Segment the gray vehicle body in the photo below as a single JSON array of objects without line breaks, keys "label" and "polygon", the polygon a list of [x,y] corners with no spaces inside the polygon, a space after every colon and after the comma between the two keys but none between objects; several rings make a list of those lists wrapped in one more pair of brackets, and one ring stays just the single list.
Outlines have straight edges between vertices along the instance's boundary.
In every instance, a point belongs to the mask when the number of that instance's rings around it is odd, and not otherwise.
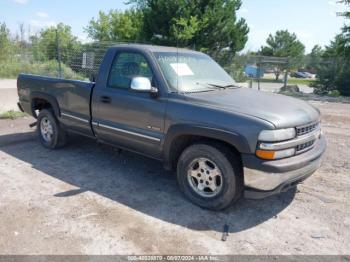
[{"label": "gray vehicle body", "polygon": [[[320,159],[326,147],[324,138],[318,139],[312,149],[300,155],[280,160],[268,161],[260,159],[255,155],[259,133],[263,130],[269,130],[302,126],[320,121],[320,112],[305,102],[289,97],[246,89],[235,89],[217,90],[209,92],[183,94],[171,92],[153,53],[165,51],[192,52],[194,51],[164,47],[140,45],[119,45],[108,50],[102,63],[96,83],[61,79],[21,74],[18,79],[19,107],[36,118],[36,111],[48,104],[52,107],[58,120],[65,129],[117,147],[136,152],[163,161],[166,168],[174,168],[179,155],[188,144],[198,139],[213,139],[227,144],[240,153],[242,165],[246,172],[257,171],[253,176],[268,175],[267,179],[274,179],[280,181],[273,188],[261,187],[255,182],[253,187],[247,182],[247,196],[253,197],[269,195],[284,190],[296,181],[300,181],[315,171],[320,166]],[[158,89],[158,97],[153,97],[148,93],[143,93],[107,88],[111,65],[117,54],[124,51],[137,52],[146,58],[155,76],[155,84]],[[287,179],[280,179],[282,174]],[[289,173],[298,171],[297,175]]]}]

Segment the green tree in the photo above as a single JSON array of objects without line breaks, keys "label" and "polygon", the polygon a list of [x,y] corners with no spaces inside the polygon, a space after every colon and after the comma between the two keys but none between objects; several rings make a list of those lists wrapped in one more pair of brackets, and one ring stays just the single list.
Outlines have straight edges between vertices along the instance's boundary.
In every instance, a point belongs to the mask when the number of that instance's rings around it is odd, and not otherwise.
[{"label": "green tree", "polygon": [[275,76],[278,81],[281,71],[287,69],[296,68],[302,64],[303,59],[305,50],[305,46],[299,41],[295,33],[291,33],[287,30],[280,30],[275,33],[275,35],[270,34],[266,42],[267,45],[262,47],[259,53],[264,56],[287,57],[289,58],[289,65],[287,66],[276,65]]},{"label": "green tree", "polygon": [[60,54],[61,58],[64,63],[68,63],[70,58],[74,55],[74,52],[78,52],[81,46],[80,42],[77,39],[71,32],[71,27],[60,22],[56,27],[52,27],[44,29],[40,32],[38,43],[40,51],[44,54],[44,59],[51,60],[57,59],[58,52],[57,51],[57,47],[59,47]]},{"label": "green tree", "polygon": [[5,23],[0,23],[0,61],[4,61],[10,58],[11,54],[11,44],[10,35],[10,31],[7,27]]},{"label": "green tree", "polygon": [[332,90],[336,90],[335,82],[337,71],[337,64],[338,62],[336,57],[338,52],[341,47],[342,39],[341,35],[337,35],[334,41],[331,41],[330,45],[325,47],[325,50],[322,56],[322,61],[319,68],[318,73],[318,81],[315,87],[316,88],[315,92],[319,94],[325,94]]},{"label": "green tree", "polygon": [[228,55],[232,56],[237,52],[242,50],[247,42],[249,29],[244,19],[237,17],[236,13],[241,6],[241,0],[200,0],[196,1],[180,0],[176,1],[160,0],[131,0],[130,3],[143,13],[142,39],[145,41],[159,44],[193,48],[211,54],[218,58]]},{"label": "green tree", "polygon": [[30,44],[30,50],[33,56],[33,60],[36,61],[42,61],[47,60],[46,58],[46,54],[45,50],[42,50],[42,48],[40,45],[40,43],[41,39],[39,35],[32,35],[34,36],[30,36],[29,40]]},{"label": "green tree", "polygon": [[306,56],[305,60],[306,68],[311,71],[316,72],[320,67],[323,59],[322,58],[324,54],[324,51],[322,47],[318,45],[315,45],[312,50],[311,53]]},{"label": "green tree", "polygon": [[[343,95],[350,96],[350,24],[346,24],[342,29],[342,33],[336,36],[329,46],[327,46],[325,52],[323,56],[323,60],[321,68],[318,74],[318,80],[315,87],[315,92],[323,94],[333,90],[337,90]],[[348,23],[350,19],[350,11],[347,11],[342,14],[345,18]],[[343,3],[350,7],[350,0],[342,0]]]},{"label": "green tree", "polygon": [[[339,15],[346,17],[344,18],[347,19],[348,23],[347,25],[346,23],[342,29],[342,33],[344,38],[345,44],[346,42],[346,47],[350,47],[350,24],[348,20],[350,20],[350,10],[348,10],[344,12]],[[340,0],[339,2],[344,4],[350,7],[350,0]]]},{"label": "green tree", "polygon": [[[339,43],[336,47],[336,70],[335,85],[338,91],[343,95],[350,96],[350,20],[350,9],[342,14],[346,18],[347,23],[342,29],[342,33],[339,37]],[[350,8],[350,0],[343,0],[342,2]]]},{"label": "green tree", "polygon": [[140,35],[142,24],[142,12],[131,9],[123,12],[116,10],[112,10],[107,13],[100,11],[97,19],[90,20],[89,25],[85,28],[85,32],[87,32],[89,37],[95,40],[100,41],[136,41],[140,39]]}]

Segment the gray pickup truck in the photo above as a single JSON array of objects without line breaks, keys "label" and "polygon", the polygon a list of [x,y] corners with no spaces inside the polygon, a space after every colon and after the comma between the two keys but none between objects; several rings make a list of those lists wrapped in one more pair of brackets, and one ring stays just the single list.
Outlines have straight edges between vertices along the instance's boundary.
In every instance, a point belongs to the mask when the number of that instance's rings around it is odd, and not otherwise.
[{"label": "gray pickup truck", "polygon": [[286,191],[313,174],[320,166],[322,156],[326,148],[326,143],[320,128],[320,112],[305,102],[290,97],[240,88],[228,74],[214,61],[207,55],[190,50],[167,47],[131,44],[112,47],[106,53],[95,83],[21,74],[18,78],[19,109],[36,118],[38,135],[43,146],[53,149],[63,146],[66,142],[68,133],[73,132],[119,148],[139,153],[164,162],[165,169],[176,170],[179,188],[191,201],[202,207],[215,210],[224,209],[244,196],[257,199]]}]

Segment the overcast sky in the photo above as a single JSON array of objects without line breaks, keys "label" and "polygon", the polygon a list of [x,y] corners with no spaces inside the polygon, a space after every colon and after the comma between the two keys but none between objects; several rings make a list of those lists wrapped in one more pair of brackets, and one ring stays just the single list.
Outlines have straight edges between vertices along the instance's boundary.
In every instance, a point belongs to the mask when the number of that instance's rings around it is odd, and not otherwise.
[{"label": "overcast sky", "polygon": [[[328,44],[340,30],[344,23],[344,18],[336,16],[336,12],[345,10],[344,6],[337,3],[337,0],[243,0],[243,4],[238,16],[245,17],[250,28],[249,40],[246,46],[245,50],[257,50],[265,43],[266,39],[270,33],[280,29],[287,29],[292,32],[295,32],[301,41],[305,44],[308,52],[316,43],[323,46]],[[18,25],[22,22],[30,26],[32,33],[37,32],[42,28],[62,22],[71,26],[74,34],[81,40],[86,41],[87,37],[83,29],[92,17],[97,17],[99,10],[107,11],[111,9],[118,9],[122,10],[127,8],[123,0],[61,0],[57,1],[41,0],[0,0],[0,22],[5,22],[10,28],[12,32],[18,31]]]}]

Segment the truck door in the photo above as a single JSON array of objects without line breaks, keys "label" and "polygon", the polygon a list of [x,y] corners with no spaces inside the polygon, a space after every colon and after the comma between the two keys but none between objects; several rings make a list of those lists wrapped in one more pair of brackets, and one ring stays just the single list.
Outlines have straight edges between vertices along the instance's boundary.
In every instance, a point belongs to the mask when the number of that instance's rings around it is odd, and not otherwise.
[{"label": "truck door", "polygon": [[99,140],[125,148],[156,157],[160,157],[161,147],[161,142],[164,136],[164,122],[166,101],[161,95],[157,98],[151,97],[150,93],[144,93],[134,92],[129,89],[132,78],[136,76],[142,76],[150,79],[154,87],[158,87],[154,72],[148,59],[142,54],[136,51],[118,51],[115,56],[105,86],[96,86],[93,95],[93,124],[96,136]]}]

